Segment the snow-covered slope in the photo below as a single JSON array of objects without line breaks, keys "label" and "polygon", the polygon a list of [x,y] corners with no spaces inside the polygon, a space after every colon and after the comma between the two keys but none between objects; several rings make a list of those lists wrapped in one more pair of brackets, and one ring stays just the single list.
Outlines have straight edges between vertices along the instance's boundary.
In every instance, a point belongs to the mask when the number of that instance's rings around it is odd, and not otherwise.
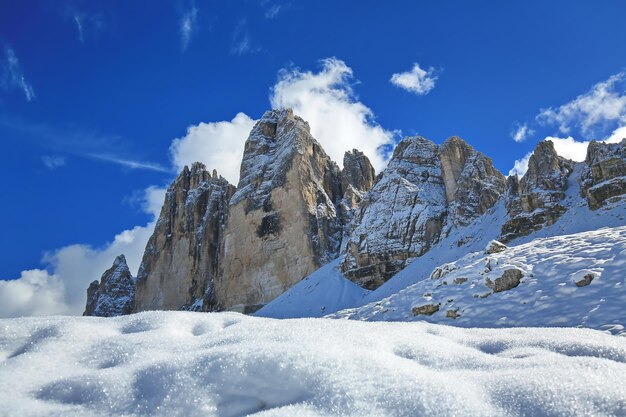
[{"label": "snow-covered slope", "polygon": [[57,317],[0,320],[0,416],[236,416],[250,414],[261,416],[350,416],[543,415],[560,416],[583,415],[625,415],[626,339],[587,329],[530,329],[472,330],[422,323],[365,323],[354,321],[314,319],[278,320],[255,318],[233,313],[151,312],[115,318]]},{"label": "snow-covered slope", "polygon": [[339,312],[333,317],[366,320],[422,320],[468,327],[552,326],[585,327],[606,330],[616,334],[625,333],[626,317],[624,310],[626,303],[626,226],[614,228],[605,228],[589,232],[539,239],[496,253],[476,252],[434,270],[429,277],[385,299],[357,308]]},{"label": "snow-covered slope", "polygon": [[[361,298],[355,298],[354,308],[371,304],[375,306],[378,302],[387,298],[422,280],[427,279],[435,268],[443,264],[453,262],[470,253],[482,252],[490,241],[499,237],[502,225],[509,219],[504,201],[501,201],[483,215],[467,226],[453,229],[449,235],[443,238],[425,254],[414,261],[380,287],[366,294]],[[545,227],[526,236],[520,237],[509,242],[508,246],[512,247],[531,242],[535,239],[592,231],[605,227],[618,227],[626,225],[626,202],[617,200],[597,210],[590,210],[585,199],[581,195],[579,180],[586,164],[579,163],[575,165],[573,172],[568,179],[568,187],[561,205],[566,208],[565,213],[553,224]],[[325,302],[317,297],[307,297],[304,287],[310,284],[304,280],[285,292],[281,299],[290,299],[291,309],[282,312],[272,303],[265,307],[275,317],[301,317],[312,311],[319,311],[323,305],[325,311],[330,314],[341,309],[344,302],[337,303]],[[340,277],[335,276],[326,281],[319,270],[316,274],[316,291],[320,294],[332,294]]]},{"label": "snow-covered slope", "polygon": [[358,305],[369,291],[346,279],[340,271],[340,259],[336,259],[305,278],[289,290],[258,311],[253,315],[262,317],[283,318],[321,317],[327,314]]}]

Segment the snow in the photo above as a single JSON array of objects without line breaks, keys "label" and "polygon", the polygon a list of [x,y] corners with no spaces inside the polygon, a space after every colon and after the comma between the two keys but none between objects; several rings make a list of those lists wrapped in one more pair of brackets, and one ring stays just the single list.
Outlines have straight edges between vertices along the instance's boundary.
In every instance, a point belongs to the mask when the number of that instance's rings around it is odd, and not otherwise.
[{"label": "snow", "polygon": [[[568,235],[539,239],[489,255],[483,251],[469,254],[459,260],[437,268],[432,275],[382,300],[358,308],[340,311],[333,317],[366,320],[420,320],[469,327],[552,326],[587,327],[626,335],[624,308],[626,304],[626,226]],[[501,292],[492,291],[493,283],[510,269],[520,271],[523,276],[518,286]],[[431,315],[413,315],[412,308],[424,305],[438,305],[440,310]],[[590,274],[593,278],[589,285],[580,288],[575,283]],[[458,313],[460,318],[448,318],[447,311]]]},{"label": "snow", "polygon": [[0,414],[26,416],[178,416],[236,416],[241,415],[280,416],[551,415],[624,415],[626,388],[622,378],[626,373],[626,339],[587,329],[466,329],[423,323],[370,323],[342,320],[314,319],[280,320],[250,317],[232,313],[148,312],[116,318],[68,317],[0,319]]},{"label": "snow", "polygon": [[320,317],[339,310],[351,307],[360,302],[369,291],[346,279],[339,270],[340,258],[322,267],[292,287],[286,292],[255,313],[256,316],[278,318]]}]

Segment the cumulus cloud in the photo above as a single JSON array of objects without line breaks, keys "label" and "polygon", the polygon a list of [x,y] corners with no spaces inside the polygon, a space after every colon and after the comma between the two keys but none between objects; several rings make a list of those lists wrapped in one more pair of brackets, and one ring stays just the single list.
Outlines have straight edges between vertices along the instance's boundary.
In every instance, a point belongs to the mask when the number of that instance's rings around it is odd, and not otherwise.
[{"label": "cumulus cloud", "polygon": [[[570,136],[564,138],[549,136],[543,140],[549,140],[553,142],[557,154],[565,158],[578,162],[585,161],[587,150],[590,141],[578,141]],[[509,175],[517,174],[522,177],[527,170],[529,157],[533,154],[530,152],[523,157],[514,162],[514,167],[509,171]],[[619,127],[612,132],[607,138],[600,141],[607,143],[620,143],[626,136],[626,127]]]},{"label": "cumulus cloud", "polygon": [[10,317],[34,315],[81,314],[85,307],[86,289],[91,281],[99,279],[102,273],[111,266],[116,256],[123,253],[132,272],[136,274],[148,239],[152,233],[158,212],[163,201],[165,190],[157,187],[149,187],[144,194],[144,209],[154,217],[148,224],[123,231],[115,236],[113,241],[99,248],[80,244],[70,245],[44,255],[43,261],[46,266],[46,270],[39,269],[23,271],[18,279],[4,281],[0,281],[0,317]]},{"label": "cumulus cloud", "polygon": [[204,163],[208,169],[214,169],[231,183],[237,184],[239,179],[240,163],[242,159],[245,141],[254,125],[255,121],[243,113],[239,113],[230,121],[202,123],[188,127],[186,135],[180,138],[174,139],[170,147],[171,158],[176,170],[180,171],[185,166],[197,161]]},{"label": "cumulus cloud", "polygon": [[515,175],[519,175],[517,176],[522,177],[526,172],[528,168],[528,166],[529,160],[532,154],[532,152],[528,152],[525,156],[515,161],[513,167],[509,172],[508,175],[510,176]]},{"label": "cumulus cloud", "polygon": [[183,13],[180,20],[180,29],[181,43],[182,49],[184,52],[187,48],[193,35],[193,34],[197,27],[197,22],[198,10],[193,3],[190,8]]},{"label": "cumulus cloud", "polygon": [[6,91],[14,89],[17,89],[22,91],[27,101],[30,101],[35,98],[34,90],[30,83],[27,82],[22,71],[19,61],[14,51],[11,47],[5,45],[4,50],[4,57],[0,63],[0,87]]},{"label": "cumulus cloud", "polygon": [[62,156],[54,155],[45,155],[41,157],[42,161],[42,162],[48,169],[53,170],[60,167],[64,166],[66,163],[66,158]]},{"label": "cumulus cloud", "polygon": [[393,74],[390,80],[391,83],[405,90],[418,95],[426,95],[433,89],[438,78],[436,74],[435,70],[432,66],[427,70],[422,69],[418,63],[414,63],[413,68],[409,71]]},{"label": "cumulus cloud", "polygon": [[586,139],[592,139],[591,135],[602,136],[607,129],[613,129],[619,125],[626,125],[626,92],[625,73],[622,72],[612,76],[607,80],[596,84],[586,93],[578,96],[573,100],[556,108],[543,109],[536,118],[539,123],[548,125],[557,124],[561,133],[570,134],[573,128],[578,128]]},{"label": "cumulus cloud", "polygon": [[527,139],[530,135],[534,134],[534,130],[529,128],[527,124],[517,124],[517,125],[513,131],[511,132],[511,136],[515,142],[522,142]]},{"label": "cumulus cloud", "polygon": [[273,88],[270,100],[273,108],[293,108],[294,112],[310,123],[312,135],[319,141],[331,158],[340,163],[346,150],[356,148],[364,152],[370,159],[376,170],[379,171],[386,165],[387,157],[381,149],[392,144],[393,134],[374,122],[374,115],[371,109],[356,99],[348,83],[352,78],[352,69],[339,59],[330,58],[322,61],[322,70],[317,73],[307,71],[303,72],[297,69],[290,71],[282,71],[276,84]]}]

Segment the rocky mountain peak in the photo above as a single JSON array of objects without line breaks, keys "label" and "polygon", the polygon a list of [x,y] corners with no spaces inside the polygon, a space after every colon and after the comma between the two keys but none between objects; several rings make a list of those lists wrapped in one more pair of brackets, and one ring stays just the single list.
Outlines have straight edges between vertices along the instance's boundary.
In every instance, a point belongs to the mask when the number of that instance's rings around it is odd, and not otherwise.
[{"label": "rocky mountain peak", "polygon": [[561,204],[568,186],[568,178],[573,170],[574,163],[558,155],[551,140],[539,142],[529,159],[527,171],[521,179],[510,179],[507,183],[508,187],[506,205],[510,218],[502,227],[501,240],[507,242],[517,237],[524,236],[553,223],[566,211],[565,207]]},{"label": "rocky mountain peak", "polygon": [[270,301],[298,281],[337,255],[343,231],[343,224],[339,204],[343,196],[341,171],[311,134],[309,125],[289,109],[267,111],[252,130],[245,144],[239,186],[230,203],[223,241],[224,260],[219,289],[216,293],[222,308],[251,311]]},{"label": "rocky mountain peak", "polygon": [[449,215],[448,222],[449,226],[466,226],[477,217],[483,214],[496,203],[505,190],[505,177],[493,165],[492,159],[479,152],[458,136],[451,136],[439,147],[439,156],[441,163],[447,203],[449,204]]},{"label": "rocky mountain peak", "polygon": [[345,191],[351,186],[355,189],[362,192],[368,191],[372,187],[375,180],[375,171],[368,157],[362,152],[356,149],[344,152],[343,163],[343,168],[341,176],[342,187]]},{"label": "rocky mountain peak", "polygon": [[214,170],[210,173],[203,164],[198,162],[184,168],[167,190],[164,203],[154,231],[146,247],[138,275],[135,311],[158,309],[179,309],[210,310],[213,304],[212,293],[213,283],[217,273],[221,236],[227,213],[228,203],[236,189]]},{"label": "rocky mountain peak", "polygon": [[341,267],[344,274],[352,280],[367,288],[376,288],[405,266],[407,261],[424,253],[438,237],[444,222],[446,210],[446,200],[437,145],[422,137],[416,136],[403,139],[397,146],[390,161],[371,190],[365,196],[350,225],[349,236],[346,242],[346,253]]},{"label": "rocky mountain peak", "polygon": [[421,136],[404,138],[397,146],[388,165],[370,192],[366,194],[351,223],[342,270],[352,280],[367,288],[376,288],[414,259],[424,254],[444,233],[448,233],[452,228],[466,225],[493,206],[505,189],[505,177],[493,167],[491,159],[476,151],[461,138],[454,136],[448,139],[440,146]]},{"label": "rocky mountain peak", "polygon": [[91,283],[87,291],[87,302],[83,316],[98,316],[105,317],[118,316],[128,314],[132,311],[135,294],[135,282],[127,265],[126,260],[124,255],[118,255],[114,261],[112,266],[101,276],[100,282],[94,281]]},{"label": "rocky mountain peak", "polygon": [[594,210],[601,207],[610,201],[617,200],[619,196],[626,194],[626,138],[619,143],[612,144],[593,141],[589,144],[585,161],[587,165],[581,177],[581,192],[587,199],[589,207]]}]

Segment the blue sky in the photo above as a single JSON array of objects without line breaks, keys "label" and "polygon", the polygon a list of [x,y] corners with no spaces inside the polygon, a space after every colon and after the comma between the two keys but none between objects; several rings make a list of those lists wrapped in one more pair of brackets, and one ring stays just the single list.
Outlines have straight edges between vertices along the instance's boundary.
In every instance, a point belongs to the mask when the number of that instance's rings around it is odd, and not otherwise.
[{"label": "blue sky", "polygon": [[[140,253],[165,187],[183,164],[197,157],[225,172],[236,172],[236,154],[250,125],[273,105],[292,105],[307,118],[324,146],[357,146],[384,165],[384,153],[376,156],[376,146],[386,142],[388,148],[403,135],[420,134],[438,143],[456,134],[493,158],[497,168],[506,173],[547,135],[561,138],[563,152],[580,148],[580,141],[609,138],[617,128],[626,126],[624,71],[626,64],[626,4],[622,1],[282,1],[272,0],[212,1],[22,1],[0,2],[0,174],[3,192],[0,279],[23,279],[40,291],[37,282],[55,280],[62,298],[70,285],[80,288],[100,274],[120,250]],[[345,124],[323,117],[329,113],[341,116]]]}]

